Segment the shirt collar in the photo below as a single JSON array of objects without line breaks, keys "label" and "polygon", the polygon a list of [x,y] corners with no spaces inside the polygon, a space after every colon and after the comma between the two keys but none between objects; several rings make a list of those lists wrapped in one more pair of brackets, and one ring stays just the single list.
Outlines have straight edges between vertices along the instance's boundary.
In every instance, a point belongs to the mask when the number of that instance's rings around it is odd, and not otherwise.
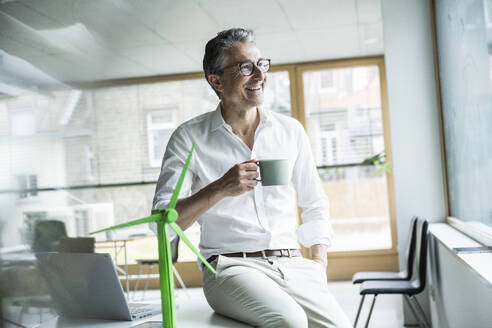
[{"label": "shirt collar", "polygon": [[[221,103],[219,103],[217,107],[212,116],[211,126],[211,130],[214,131],[221,127],[222,126],[228,126],[228,125],[224,120],[221,113]],[[272,123],[271,114],[269,110],[258,107],[259,112],[260,116],[260,124],[264,124],[270,126]]]},{"label": "shirt collar", "polygon": [[216,109],[212,115],[211,126],[211,130],[214,131],[221,127],[222,126],[226,125],[226,123],[223,118],[221,112],[221,103],[219,103]]}]

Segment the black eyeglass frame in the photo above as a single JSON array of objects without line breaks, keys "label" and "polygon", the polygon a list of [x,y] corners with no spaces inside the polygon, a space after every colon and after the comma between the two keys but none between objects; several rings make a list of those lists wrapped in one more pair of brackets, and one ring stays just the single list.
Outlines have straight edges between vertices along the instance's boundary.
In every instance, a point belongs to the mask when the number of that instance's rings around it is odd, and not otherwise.
[{"label": "black eyeglass frame", "polygon": [[[267,73],[269,70],[271,66],[271,59],[269,58],[259,58],[257,62],[255,63],[249,60],[235,63],[227,66],[217,71],[217,73],[222,74],[226,68],[227,69],[233,67],[237,65],[239,69],[239,72],[244,76],[251,76],[255,70],[254,66],[258,67],[263,73]],[[249,74],[244,74],[241,68],[241,66],[245,64],[249,64],[249,63],[253,65],[253,68]],[[260,61],[266,61],[264,60],[268,61],[268,67],[266,71],[262,70],[259,65]]]}]

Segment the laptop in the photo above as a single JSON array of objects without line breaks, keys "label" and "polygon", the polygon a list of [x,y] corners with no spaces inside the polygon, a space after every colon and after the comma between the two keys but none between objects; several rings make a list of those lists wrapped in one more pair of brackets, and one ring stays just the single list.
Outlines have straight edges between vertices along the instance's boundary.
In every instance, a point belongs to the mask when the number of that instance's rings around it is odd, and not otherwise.
[{"label": "laptop", "polygon": [[127,303],[113,262],[109,254],[69,253],[51,253],[36,253],[39,268],[48,285],[55,309],[60,316],[64,316],[84,318],[94,318],[110,320],[137,320],[152,316],[161,312],[160,304]]}]

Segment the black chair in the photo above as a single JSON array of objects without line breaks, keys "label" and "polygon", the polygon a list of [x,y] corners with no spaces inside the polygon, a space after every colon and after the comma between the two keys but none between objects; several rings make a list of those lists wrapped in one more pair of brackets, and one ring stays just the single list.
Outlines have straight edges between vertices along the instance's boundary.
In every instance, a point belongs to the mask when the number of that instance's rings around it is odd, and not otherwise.
[{"label": "black chair", "polygon": [[64,253],[95,253],[95,238],[91,237],[78,237],[74,238],[67,237],[60,239],[59,244],[57,250]]},{"label": "black chair", "polygon": [[399,294],[403,295],[411,310],[419,322],[420,326],[425,328],[429,327],[422,309],[414,297],[424,290],[426,281],[426,269],[428,226],[427,220],[423,218],[417,218],[416,223],[415,246],[415,259],[412,265],[412,277],[408,280],[384,280],[366,281],[361,284],[360,289],[361,300],[354,325],[356,327],[365,296],[369,294],[375,295],[374,296],[365,326],[367,328],[369,323],[376,299],[379,294]]},{"label": "black chair", "polygon": [[35,223],[34,230],[34,235],[33,242],[31,247],[33,252],[46,252],[57,251],[59,244],[61,239],[67,237],[67,235],[64,222],[56,220],[40,220]]},{"label": "black chair", "polygon": [[91,237],[79,237],[71,238],[67,236],[67,234],[64,222],[57,220],[40,220],[35,223],[33,242],[31,248],[34,253],[41,252],[59,252],[82,253],[94,253],[95,249],[95,238]]},{"label": "black chair", "polygon": [[411,220],[409,231],[405,256],[406,260],[406,267],[403,271],[397,272],[358,272],[353,275],[352,280],[352,284],[359,284],[365,281],[376,280],[409,280],[412,275],[413,265],[415,250],[415,239],[417,218],[415,215]]}]

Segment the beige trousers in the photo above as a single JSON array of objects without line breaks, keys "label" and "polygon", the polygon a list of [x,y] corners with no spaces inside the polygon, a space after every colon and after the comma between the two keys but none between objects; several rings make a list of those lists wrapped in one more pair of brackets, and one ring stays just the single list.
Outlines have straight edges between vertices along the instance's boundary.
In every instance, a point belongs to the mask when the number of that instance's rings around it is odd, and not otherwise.
[{"label": "beige trousers", "polygon": [[218,313],[249,324],[256,327],[302,328],[333,327],[341,328],[352,327],[350,321],[328,289],[326,273],[323,267],[316,262],[302,257],[291,257],[241,258],[220,256],[211,263],[216,268],[217,274],[215,275],[205,268],[202,273],[204,293],[210,306]]}]

